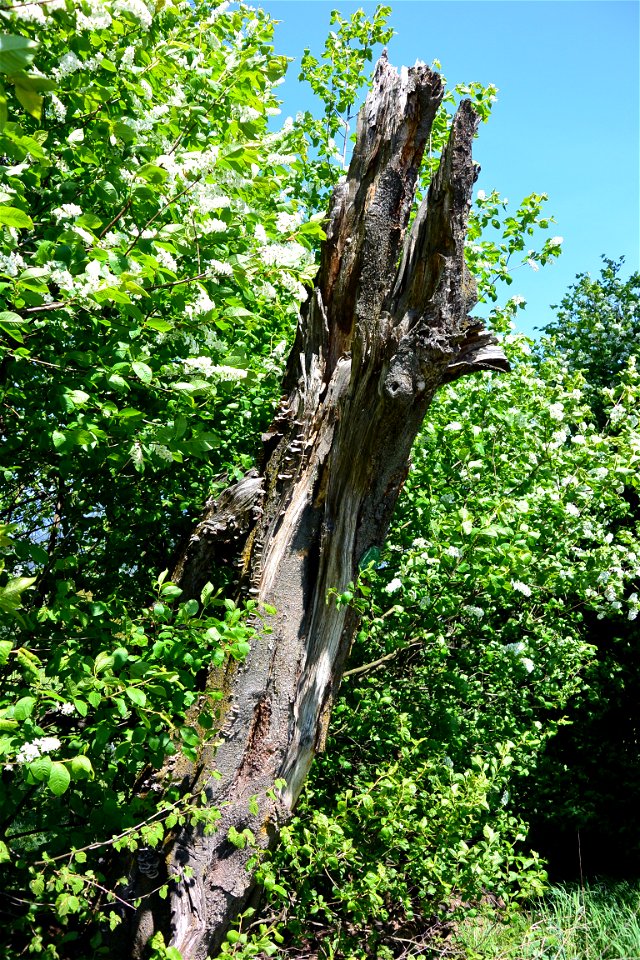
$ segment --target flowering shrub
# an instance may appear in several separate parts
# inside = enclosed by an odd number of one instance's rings
[[[572,717],[577,721],[574,737],[580,742],[585,719],[599,720],[612,699],[619,706],[625,682],[632,697],[638,686],[631,647],[615,650],[599,665],[595,623],[631,622],[637,617],[640,573],[640,530],[629,492],[638,490],[640,380],[632,358],[620,380],[605,391],[603,423],[592,409],[586,379],[549,343],[538,357],[525,337],[511,333],[503,336],[514,369],[508,377],[490,374],[456,383],[439,394],[415,448],[414,459],[385,553],[369,562],[353,598],[365,615],[334,715],[333,732],[278,861],[280,885],[290,883],[289,928],[297,934],[316,935],[326,948],[358,956],[363,942],[375,956],[395,955],[409,939],[426,950],[434,918],[446,923],[457,903],[462,911],[490,896],[510,901],[543,891],[544,865],[526,838],[535,803],[556,823],[593,802],[592,792],[578,793],[594,770],[584,756],[591,752],[633,790],[619,797],[627,816],[627,844],[634,843],[632,807],[637,801],[637,762],[629,748],[637,726],[637,700],[628,700],[624,716],[636,719],[614,739],[621,762],[612,765],[605,742],[592,740],[577,753],[545,754],[545,748]],[[511,301],[493,316],[498,329],[508,329],[519,305]],[[584,764],[562,772],[574,757]],[[274,916],[283,899],[273,895]],[[608,665],[617,680],[605,680]],[[562,813],[552,818],[553,802]]]
[[[267,124],[279,111],[275,90],[287,63],[271,51],[272,23],[260,10],[186,3],[147,4],[141,0],[17,4],[3,16],[6,32],[0,56],[9,48],[34,79],[29,98],[7,68],[5,120],[0,129],[0,352],[3,446],[0,543],[4,573],[0,582],[0,732],[3,898],[11,919],[7,957],[35,951],[49,958],[110,953],[103,939],[126,901],[127,858],[114,852],[159,849],[167,828],[207,818],[196,797],[141,792],[138,777],[178,751],[192,758],[215,727],[216,699],[198,697],[200,675],[212,664],[245,657],[255,633],[256,604],[240,607],[220,592],[226,575],[218,571],[199,599],[180,603],[180,590],[161,572],[225,469],[233,475],[249,465],[277,392],[285,344],[295,322],[322,229],[287,191],[303,134],[289,121],[273,132]]]

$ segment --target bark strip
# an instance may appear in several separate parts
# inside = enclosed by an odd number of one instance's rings
[[[252,830],[256,848],[266,850],[295,803],[315,753],[322,749],[330,713],[357,624],[354,612],[330,600],[331,591],[341,592],[357,577],[359,561],[370,547],[381,545],[409,465],[411,447],[437,388],[460,375],[484,369],[507,370],[507,361],[493,338],[468,316],[476,297],[463,257],[474,170],[471,148],[478,121],[469,101],[460,105],[437,173],[409,231],[408,227],[422,155],[443,93],[441,78],[422,64],[397,74],[383,55],[376,68],[373,86],[358,119],[357,140],[347,179],[334,193],[315,290],[305,305],[283,383],[284,397],[267,436],[263,466],[224,494],[196,530],[177,568],[183,588],[197,595],[219,550],[245,539],[245,574],[251,594],[276,608],[272,633],[263,636],[242,665],[231,664],[224,680],[225,714],[217,746],[204,746],[197,769],[184,762],[177,771],[223,815],[213,835],[186,829],[176,837],[167,859],[169,874],[180,878],[170,897],[172,943],[187,960],[200,960],[215,952],[251,889],[253,849],[234,846],[228,839],[229,828]],[[141,956],[149,930],[148,916],[138,932],[133,956]],[[279,778],[287,782],[282,792],[271,790]],[[250,813],[251,797],[257,798],[259,813]]]

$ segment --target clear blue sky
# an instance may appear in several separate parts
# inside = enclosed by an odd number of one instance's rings
[[[500,88],[490,123],[483,125],[474,152],[483,169],[476,187],[488,192],[495,187],[514,204],[533,191],[549,194],[548,210],[557,220],[549,235],[564,236],[563,256],[536,274],[526,266],[517,270],[503,297],[519,293],[527,298],[527,310],[520,314],[520,328],[529,333],[552,319],[550,305],[558,302],[578,272],[599,273],[602,253],[614,258],[625,255],[627,273],[640,268],[640,110],[639,3],[634,0],[388,0],[393,12],[388,23],[397,31],[388,48],[390,61],[397,66],[438,59],[450,84],[477,80]],[[371,13],[377,4],[318,0],[264,0],[258,4],[279,20],[275,44],[278,51],[296,59],[281,90],[283,117],[313,106],[309,87],[297,81],[300,56],[306,46],[320,54],[329,25],[330,10],[338,8],[344,16],[361,7]]]

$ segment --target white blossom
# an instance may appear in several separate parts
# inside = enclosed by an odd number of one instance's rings
[[[143,0],[113,0],[112,7],[112,13],[116,16],[127,13],[131,14],[141,25],[144,29],[149,29],[152,23],[152,15]]]
[[[474,605],[464,605],[462,608],[464,612],[478,620],[482,620],[485,615],[485,611],[481,607]]]
[[[271,166],[290,166],[297,158],[295,154],[286,154],[272,153],[267,156],[266,163]]]
[[[200,356],[198,357],[191,357],[184,360],[184,365],[186,372],[196,371],[205,376],[211,375],[214,364],[210,357],[204,356]]]
[[[56,208],[52,210],[52,214],[58,223],[64,220],[75,218],[82,215],[82,209],[79,205],[72,203],[68,203]]]
[[[230,5],[230,0],[223,0],[210,14],[206,21],[206,22],[210,24],[214,23],[217,18],[226,12],[226,11]]]
[[[190,317],[201,315],[207,313],[215,308],[215,304],[204,290],[201,290],[195,302],[186,306],[185,309],[185,313]]]
[[[526,649],[526,645],[521,641],[517,642],[511,643],[505,645],[504,650],[514,654],[514,655],[519,656],[524,653]]]
[[[122,55],[120,62],[120,67],[126,69],[130,69],[134,66],[135,58],[135,46],[129,45],[125,50]]]
[[[78,226],[73,225],[72,229],[73,231],[85,244],[94,245],[95,239],[89,232]]]
[[[67,112],[67,108],[57,96],[53,93],[49,95],[49,102],[55,119],[61,123],[65,121]]]
[[[564,419],[564,406],[561,402],[558,402],[550,404],[549,409],[549,414],[551,418],[555,420],[560,421]]]
[[[231,202],[228,197],[217,194],[211,184],[200,184],[192,194],[194,204],[202,215],[206,215],[215,210],[227,208],[231,206]]]
[[[46,22],[45,14],[41,4],[33,3],[22,6],[19,6],[11,12],[20,19],[30,22],[45,24]]]
[[[290,242],[285,244],[268,244],[260,248],[260,256],[264,264],[268,266],[278,266],[289,267],[296,266],[309,259],[309,252],[300,244],[296,242]]]
[[[264,244],[268,243],[268,237],[265,229],[262,224],[257,224],[254,230],[254,235],[255,239]]]
[[[580,516],[580,510],[574,503],[570,502],[565,504],[565,512],[570,516],[576,517]]]
[[[243,106],[235,109],[236,116],[240,122],[249,122],[257,120],[260,116],[260,112],[254,108],[249,106]]]
[[[557,247],[561,246],[564,240],[563,236],[556,236],[548,240],[548,247]]]
[[[301,221],[301,216],[297,213],[290,214],[285,212],[281,212],[277,215],[276,222],[276,227],[279,232],[283,234],[289,234],[294,231],[299,225]]]
[[[396,592],[402,588],[402,581],[398,578],[394,578],[388,583],[384,589],[389,594]]]
[[[206,234],[223,232],[227,230],[227,224],[222,220],[215,218],[207,218],[201,225],[202,232]]]
[[[169,270],[175,273],[177,269],[177,264],[175,259],[168,251],[161,247],[158,247],[155,251],[155,257],[159,264]]]
[[[446,549],[445,553],[449,556],[457,559],[461,557],[461,552],[456,546],[450,546]]]
[[[40,756],[54,751],[60,748],[62,742],[56,737],[40,737],[31,742],[23,744],[20,748],[16,756],[17,763],[28,763],[36,759]]]
[[[215,365],[212,369],[214,375],[222,379],[229,380],[240,380],[247,377],[247,371],[243,369],[224,365]]]
[[[173,462],[173,455],[171,451],[168,447],[163,444],[157,443],[150,443],[149,446],[150,450],[154,453],[161,459],[168,461]]]
[[[526,262],[534,272],[538,272],[539,268],[539,266],[533,259],[529,258],[526,261]]]
[[[231,277],[233,276],[233,268],[229,263],[223,262],[215,259],[211,259],[208,264],[210,271],[217,275]]]
[[[25,262],[23,258],[19,253],[12,251],[7,255],[0,253],[0,274],[7,276],[16,276],[21,269],[25,266]]]
[[[517,580],[512,580],[511,585],[514,590],[521,593],[524,597],[531,597],[531,588],[526,584],[521,581]]]
[[[282,287],[292,293],[297,301],[301,303],[307,299],[308,295],[307,291],[302,283],[285,271],[283,271],[279,277],[279,281]]]
[[[80,31],[85,31],[106,30],[111,26],[112,18],[103,0],[85,0],[85,6],[89,8],[89,13],[85,14],[82,8],[78,4],[76,12],[76,28]]]

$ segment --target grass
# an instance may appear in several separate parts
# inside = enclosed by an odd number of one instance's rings
[[[498,921],[494,918],[468,918],[458,927],[454,939],[457,957],[469,960],[640,960],[640,884],[598,882],[582,887],[575,885],[555,886],[544,899],[534,906],[504,921]]]

